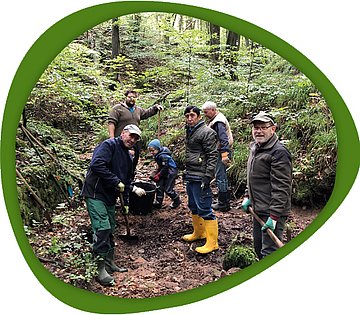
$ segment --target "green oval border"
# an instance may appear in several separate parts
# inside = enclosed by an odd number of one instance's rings
[[[1,160],[3,168],[1,174],[3,193],[11,224],[17,240],[26,261],[37,278],[48,291],[61,301],[73,307],[86,311],[102,313],[128,313],[155,310],[183,305],[207,298],[229,289],[245,281],[266,269],[291,252],[309,238],[316,230],[320,228],[339,206],[348,193],[357,175],[360,159],[359,139],[355,125],[350,113],[341,97],[332,84],[314,64],[293,47],[276,36],[250,23],[235,17],[208,9],[182,4],[145,1],[125,1],[97,5],[76,12],[59,21],[46,31],[33,45],[23,59],[14,77],[5,106],[1,134]],[[242,271],[226,277],[202,287],[171,295],[144,299],[126,299],[101,295],[71,286],[58,279],[45,269],[34,254],[24,231],[17,196],[15,166],[15,147],[16,131],[24,105],[33,87],[49,64],[63,48],[79,35],[96,25],[113,17],[131,14],[137,12],[166,12],[192,16],[201,19],[211,21],[225,28],[239,33],[269,48],[293,64],[315,84],[325,98],[335,120],[338,143],[338,163],[334,191],[326,206],[318,216],[304,231],[285,246],[266,258]]]

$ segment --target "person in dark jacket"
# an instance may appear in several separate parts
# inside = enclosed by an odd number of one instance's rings
[[[226,168],[231,164],[231,158],[233,139],[232,132],[228,120],[217,108],[216,102],[207,101],[202,106],[203,112],[207,119],[207,125],[213,129],[217,135],[217,141],[218,157],[215,177],[218,190],[218,201],[212,205],[212,209],[220,211],[230,211],[230,194],[228,182],[227,172]]]
[[[205,254],[218,249],[218,221],[212,210],[212,192],[210,186],[210,181],[214,178],[217,161],[216,134],[215,131],[206,125],[201,116],[200,109],[195,106],[189,106],[185,109],[184,114],[186,121],[186,134],[185,143],[186,147],[185,160],[185,172],[184,177],[188,199],[188,206],[192,214],[193,233],[185,235],[181,239],[190,242],[206,238],[206,242],[204,246],[198,247],[195,249],[198,253]]]
[[[267,233],[266,229],[270,228],[281,241],[286,219],[290,212],[291,206],[292,157],[290,153],[277,137],[276,132],[277,127],[272,117],[265,112],[261,112],[251,120],[252,128],[252,134],[254,141],[250,145],[250,153],[247,165],[247,190],[242,205],[243,210],[247,212],[249,206],[252,206],[255,213],[266,223],[262,226],[253,218],[253,230],[254,248],[257,256],[261,259],[275,251],[277,247]]]
[[[155,173],[149,177],[156,183],[156,196],[155,201],[153,205],[156,208],[161,208],[164,198],[165,192],[172,200],[171,209],[175,209],[181,205],[179,194],[175,192],[174,188],[176,179],[178,174],[178,169],[176,164],[174,160],[171,155],[171,151],[166,147],[161,145],[160,141],[158,139],[154,139],[148,143],[148,149],[149,153],[153,156],[158,167]]]
[[[99,144],[94,150],[92,158],[84,183],[81,193],[85,200],[93,231],[93,252],[98,262],[98,275],[96,279],[101,285],[114,285],[114,278],[108,273],[117,272],[124,272],[128,269],[117,267],[114,262],[114,251],[115,243],[113,239],[113,233],[116,225],[115,218],[115,206],[117,198],[120,192],[127,196],[131,190],[139,196],[141,196],[147,193],[141,188],[131,185],[132,166],[132,157],[129,153],[129,149],[132,148],[141,137],[141,130],[135,125],[126,125],[119,137],[106,140]],[[128,212],[128,199],[126,196],[125,201],[125,211]]]

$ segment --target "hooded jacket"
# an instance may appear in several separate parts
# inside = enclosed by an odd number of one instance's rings
[[[125,194],[129,194],[132,170],[133,166],[131,157],[128,150],[124,145],[120,137],[117,137],[112,139],[108,139],[99,144],[94,150],[91,162],[87,172],[83,187],[81,192],[81,196],[101,200],[110,206],[115,205],[118,194],[118,190],[117,186],[120,181],[125,184]]]
[[[247,182],[249,198],[256,212],[261,215],[271,215],[274,217],[287,216],[291,208],[291,193],[292,167],[291,156],[289,152],[279,140],[275,133],[271,139],[266,143],[260,146],[253,141],[250,145],[250,153],[247,165]]]
[[[171,155],[172,154],[170,150],[166,147],[162,146],[159,151],[154,157],[156,162],[157,163],[161,178],[162,177],[166,177],[170,174],[174,174],[177,173],[177,166],[174,160]]]
[[[197,125],[192,128],[186,125],[186,137],[185,141],[186,147],[185,159],[186,179],[207,177],[212,178],[215,176],[215,172],[217,161],[218,153],[216,145],[217,141],[215,131],[209,127],[205,125],[204,121],[200,121]]]

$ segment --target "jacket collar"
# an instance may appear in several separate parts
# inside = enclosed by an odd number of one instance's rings
[[[202,120],[201,120],[193,127],[189,127],[187,124],[185,128],[186,128],[187,134],[189,134],[189,135],[195,132],[195,130],[199,129],[202,125],[204,125],[205,122]]]

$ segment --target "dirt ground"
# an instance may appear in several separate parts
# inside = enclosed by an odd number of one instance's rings
[[[233,268],[227,271],[223,270],[223,258],[227,249],[236,237],[242,244],[252,246],[252,217],[241,210],[241,200],[232,199],[231,204],[231,210],[227,212],[216,212],[219,224],[219,250],[206,255],[201,255],[196,252],[195,248],[204,244],[204,240],[187,243],[181,240],[181,236],[192,232],[191,215],[186,205],[187,199],[182,180],[178,178],[176,186],[177,191],[181,194],[182,204],[177,210],[170,209],[171,199],[166,197],[162,208],[145,215],[130,215],[129,220],[131,234],[139,237],[138,242],[124,241],[117,236],[126,234],[125,224],[122,215],[118,216],[119,227],[115,235],[117,245],[115,262],[120,266],[125,266],[130,270],[126,273],[115,273],[116,287],[104,288],[94,281],[89,289],[95,292],[129,298],[140,298],[160,296],[180,292],[206,284],[239,270],[238,268]],[[295,208],[288,220],[293,230],[284,232],[284,242],[300,233],[314,218],[318,211],[312,211]]]
[[[241,210],[241,199],[231,199],[231,210],[227,212],[214,212],[218,218],[219,230],[219,250],[206,255],[201,255],[194,251],[196,247],[203,245],[204,240],[187,243],[181,240],[181,236],[192,232],[191,215],[186,206],[187,198],[181,178],[176,182],[176,189],[181,195],[182,205],[176,210],[170,209],[171,200],[166,197],[162,208],[145,215],[129,215],[130,234],[138,236],[138,241],[125,241],[118,236],[126,234],[124,218],[120,213],[117,217],[118,227],[115,233],[116,248],[115,253],[115,262],[120,266],[128,268],[128,272],[122,273],[113,273],[117,285],[110,287],[103,287],[94,280],[86,286],[88,290],[102,294],[128,298],[145,298],[166,295],[183,291],[201,286],[239,270],[238,268],[233,268],[227,271],[223,270],[223,258],[226,251],[235,238],[243,245],[252,245],[252,217]],[[288,221],[292,229],[284,232],[284,243],[299,233],[315,218],[319,210],[293,209]],[[76,222],[78,230],[88,229],[90,225],[88,216],[86,211],[78,211],[72,221]],[[43,260],[44,265],[58,277],[62,278],[62,272],[58,268],[54,270],[54,265]],[[137,179],[143,180],[147,177],[139,175]]]

